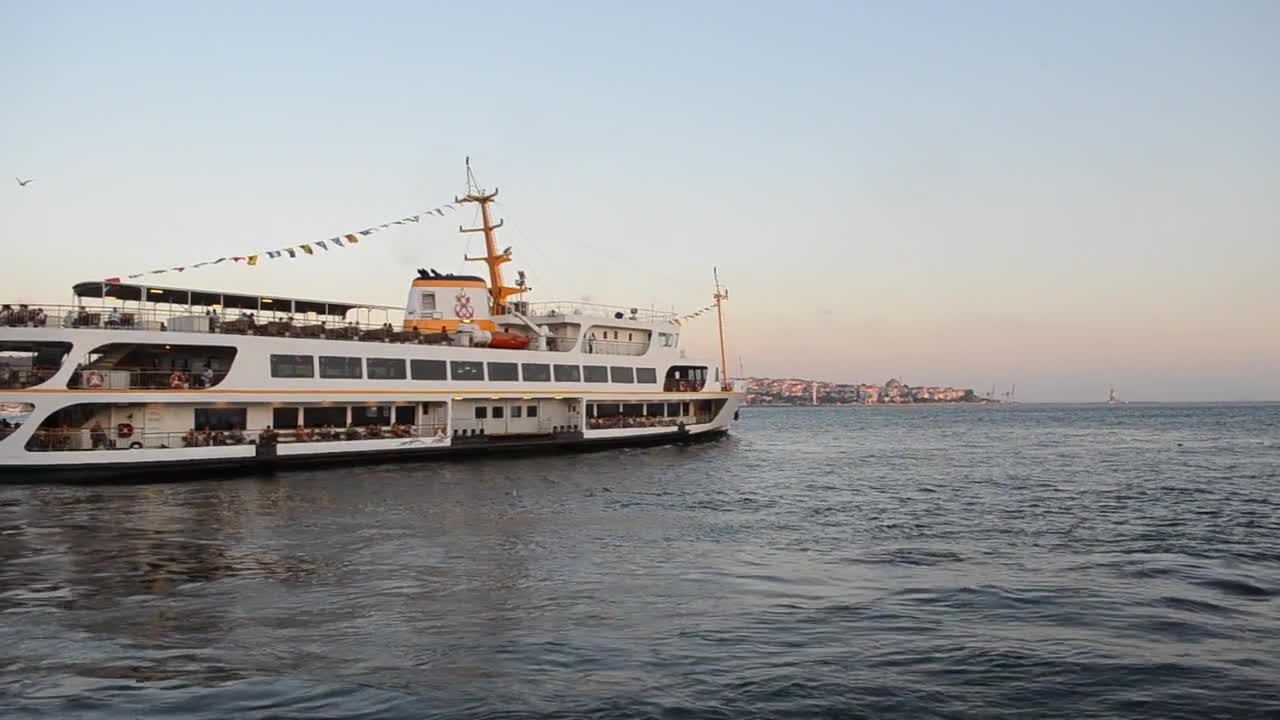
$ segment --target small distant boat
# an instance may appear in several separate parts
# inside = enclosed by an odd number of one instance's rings
[[[1112,405],[1116,405],[1123,403],[1118,399],[1116,391],[1114,387],[1109,388],[1109,394],[1107,404]]]

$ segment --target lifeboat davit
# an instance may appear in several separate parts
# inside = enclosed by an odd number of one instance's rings
[[[528,337],[519,334],[499,331],[491,333],[491,338],[489,342],[489,347],[493,348],[512,349],[524,349],[528,347],[530,342]]]

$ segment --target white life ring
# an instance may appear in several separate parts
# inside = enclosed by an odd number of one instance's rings
[[[105,379],[102,373],[97,371],[91,371],[86,374],[85,383],[88,388],[99,388],[103,386],[105,382]]]

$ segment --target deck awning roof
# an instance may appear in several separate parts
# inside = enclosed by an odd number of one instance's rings
[[[230,310],[246,310],[304,314],[309,313],[341,317],[353,309],[400,309],[385,306],[348,302],[317,300],[221,292],[217,291],[91,281],[78,283],[72,287],[76,298],[112,298],[118,300],[206,307],[217,306]]]

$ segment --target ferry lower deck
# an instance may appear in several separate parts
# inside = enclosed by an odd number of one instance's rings
[[[8,482],[183,479],[193,472],[264,470],[294,466],[383,461],[421,460],[460,455],[564,451],[703,440],[723,435],[738,407],[732,392],[643,397],[503,395],[430,397],[418,395],[303,402],[165,401],[102,402],[100,398],[69,404],[43,418],[35,427],[0,421],[0,481]]]

